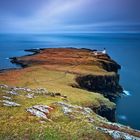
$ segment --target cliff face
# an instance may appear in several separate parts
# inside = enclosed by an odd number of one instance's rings
[[[108,75],[102,75],[98,76],[94,75],[85,75],[77,76],[76,79],[75,79],[78,85],[77,87],[80,88],[91,91],[100,93],[104,95],[104,96],[112,101],[113,101],[118,97],[119,97],[123,89],[122,88],[119,84],[119,76],[116,72],[114,75],[106,76]],[[105,117],[109,120],[113,122],[117,121],[116,120],[115,116],[116,112],[116,107],[112,108],[109,108],[105,105],[101,103],[100,106],[96,107],[90,106],[91,109],[98,114],[103,117]]]
[[[96,113],[101,116],[106,118],[108,120],[112,122],[115,122],[116,121],[115,112],[116,114],[116,109],[115,105],[114,108],[110,108],[103,104],[99,104],[101,105],[97,107],[89,106],[89,108],[90,108]]]
[[[110,59],[111,61],[108,63],[107,63],[103,61],[99,61],[101,64],[103,69],[107,70],[108,72],[112,72],[113,71],[117,73],[120,68],[121,70],[121,66],[114,61]]]
[[[106,97],[110,99],[112,99],[118,97],[121,92],[122,92],[122,88],[119,84],[119,75],[117,74],[113,74],[115,75],[106,76],[108,75],[97,75],[99,76],[93,75],[89,75],[79,76],[76,78],[76,82],[77,82],[79,87],[85,89],[89,90],[90,91],[98,92],[102,94]]]

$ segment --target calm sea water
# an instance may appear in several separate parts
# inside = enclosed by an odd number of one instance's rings
[[[85,48],[98,49],[103,50],[101,49],[106,48],[110,56],[114,59],[120,64],[121,64],[122,68],[120,72],[121,78],[120,82],[123,86],[127,95],[122,96],[122,98],[117,101],[117,114],[116,114],[118,122],[128,125],[132,127],[140,130],[140,108],[139,110],[140,104],[140,73],[139,75],[140,69],[140,34],[50,34],[46,35],[16,34],[0,34],[0,69],[13,68],[20,67],[15,65],[11,64],[8,58],[11,57],[15,56],[19,56],[27,54],[28,53],[23,51],[26,49],[37,48],[60,47],[68,47]]]

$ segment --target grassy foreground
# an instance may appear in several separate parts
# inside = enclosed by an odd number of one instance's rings
[[[0,126],[0,139],[10,139],[8,140],[15,139],[33,139],[37,140],[43,139],[41,140],[47,139],[51,140],[76,139],[97,139],[99,138],[104,140],[110,137],[96,130],[93,124],[88,123],[84,117],[79,115],[76,119],[72,120],[68,117],[63,115],[61,109],[57,108],[49,114],[49,118],[52,120],[51,122],[47,121],[42,123],[40,119],[32,115],[26,111],[27,108],[37,104],[40,104],[53,106],[53,103],[59,101],[70,102],[68,103],[84,106],[100,106],[101,103],[103,103],[107,106],[113,107],[115,105],[101,95],[97,93],[89,92],[85,90],[80,89],[69,86],[76,81],[74,81],[75,75],[73,74],[65,74],[65,72],[46,70],[45,68],[36,66],[37,67],[28,68],[21,70],[12,71],[5,73],[7,75],[1,80],[1,84],[7,84],[11,86],[28,87],[33,88],[44,87],[50,92],[58,92],[63,95],[67,96],[67,100],[61,97],[51,97],[44,95],[35,95],[38,96],[32,99],[28,99],[25,95],[28,93],[21,92],[18,96],[10,95],[13,100],[21,105],[21,107],[4,107],[0,102],[1,107],[0,112],[0,119],[1,117]],[[3,96],[7,96],[7,93],[1,89],[0,95],[1,100]],[[96,113],[92,116],[96,119]],[[21,73],[22,70],[22,75]]]

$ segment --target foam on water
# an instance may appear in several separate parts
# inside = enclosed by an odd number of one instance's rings
[[[123,89],[123,94],[127,96],[131,96],[131,95],[130,91],[124,90]]]

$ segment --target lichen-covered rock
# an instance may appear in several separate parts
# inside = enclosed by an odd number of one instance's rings
[[[46,105],[36,105],[27,109],[27,112],[30,112],[31,114],[36,116],[40,118],[48,120],[47,114],[48,115],[49,114],[51,110],[52,110],[54,109]]]
[[[3,89],[7,89],[9,87],[6,85],[2,84],[1,86],[0,84],[0,88]]]
[[[29,94],[29,93],[25,96],[30,99],[34,98],[34,94]]]
[[[27,111],[31,113],[31,114],[36,116],[40,118],[47,119],[46,113],[45,115],[43,112],[42,112],[36,109],[32,108],[28,108]]]
[[[78,106],[77,105],[73,105],[62,102],[57,102],[56,104],[62,107],[62,109],[63,113],[71,118],[71,117],[74,118],[77,116],[75,115],[80,115],[84,117],[86,120],[87,118],[87,121],[91,123],[95,121],[94,120],[92,116],[93,114],[93,112],[90,108]]]
[[[19,107],[21,105],[19,104],[11,101],[5,100],[2,101],[4,106],[15,107]]]
[[[12,95],[18,95],[18,93],[12,90],[13,91],[8,91],[5,93]]]
[[[25,87],[12,87],[11,90],[16,92],[20,91],[30,93],[43,94],[48,93],[47,89],[43,88],[39,88],[33,89]]]
[[[130,134],[115,130],[113,130],[105,128],[100,127],[96,127],[96,129],[106,134],[109,134],[113,139],[118,140],[140,140],[140,138],[130,135]]]
[[[65,106],[63,106],[63,109],[62,107],[64,114],[72,113],[72,109],[69,108]]]
[[[86,114],[94,113],[93,112],[90,108],[86,107],[82,107],[77,105],[73,105],[62,102],[58,102],[56,103],[64,108],[65,107],[66,108],[67,107],[69,109],[78,110]]]
[[[12,100],[12,98],[7,96],[3,96],[3,98],[8,100]]]

